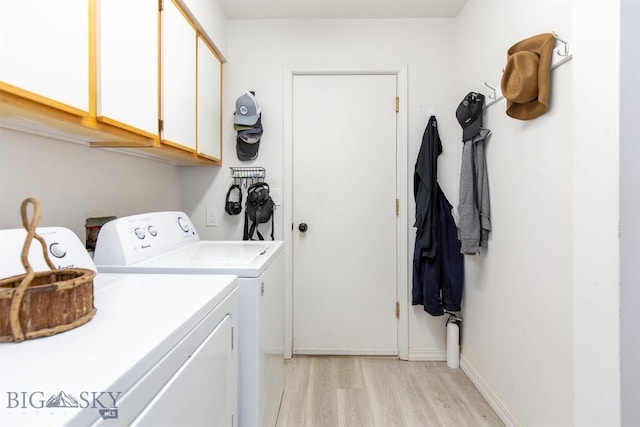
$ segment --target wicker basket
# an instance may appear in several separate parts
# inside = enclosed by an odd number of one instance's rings
[[[0,280],[0,342],[20,342],[24,340],[57,334],[80,326],[90,321],[98,310],[94,307],[93,288],[93,280],[96,274],[94,270],[74,268],[56,270],[48,255],[46,241],[35,232],[40,216],[40,206],[37,200],[29,198],[23,201],[21,207],[22,221],[27,233],[21,255],[21,259],[27,273]],[[41,243],[44,257],[51,271],[34,272],[28,260],[29,247],[34,238]],[[33,220],[29,223],[27,216],[27,206],[33,204]]]

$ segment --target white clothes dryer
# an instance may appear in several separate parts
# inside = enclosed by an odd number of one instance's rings
[[[140,273],[233,274],[238,276],[239,308],[238,332],[239,336],[239,411],[238,420],[240,426],[275,426],[284,387],[284,266],[283,241],[225,241],[201,240],[189,217],[184,212],[155,212],[119,218],[104,225],[99,232],[94,258],[99,272]]]
[[[0,343],[0,393],[3,403],[0,407],[0,425],[12,426],[143,425],[237,425],[237,281],[234,275],[128,274],[98,273],[94,279],[94,304],[98,312],[87,324],[59,334],[15,343]],[[58,268],[96,268],[84,246],[71,230],[57,227],[43,227],[36,230],[46,240],[49,256]],[[0,277],[9,277],[25,273],[20,256],[26,233],[24,229],[0,230]],[[34,271],[50,270],[43,258],[41,244],[35,241],[31,244],[29,259]]]

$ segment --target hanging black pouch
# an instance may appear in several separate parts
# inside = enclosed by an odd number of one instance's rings
[[[259,240],[264,240],[264,238],[258,229],[258,225],[267,222],[271,219],[271,239],[274,240],[274,226],[273,221],[274,207],[274,203],[270,195],[269,185],[264,182],[259,182],[251,185],[247,191],[247,199],[245,209],[245,219],[243,240],[253,240],[254,233],[258,235]]]

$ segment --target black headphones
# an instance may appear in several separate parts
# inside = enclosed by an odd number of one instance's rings
[[[225,211],[230,215],[237,215],[241,213],[242,209],[242,191],[240,186],[234,183],[229,189],[226,196]],[[231,201],[229,200],[231,192],[235,189],[239,190],[238,191],[238,195],[239,201]]]

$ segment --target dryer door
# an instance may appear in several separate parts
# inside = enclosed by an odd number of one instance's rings
[[[231,316],[227,315],[180,369],[162,389],[132,424],[133,426],[164,425],[213,426],[235,424],[233,409],[234,405],[233,397],[236,392],[234,353],[232,346],[233,324]]]

